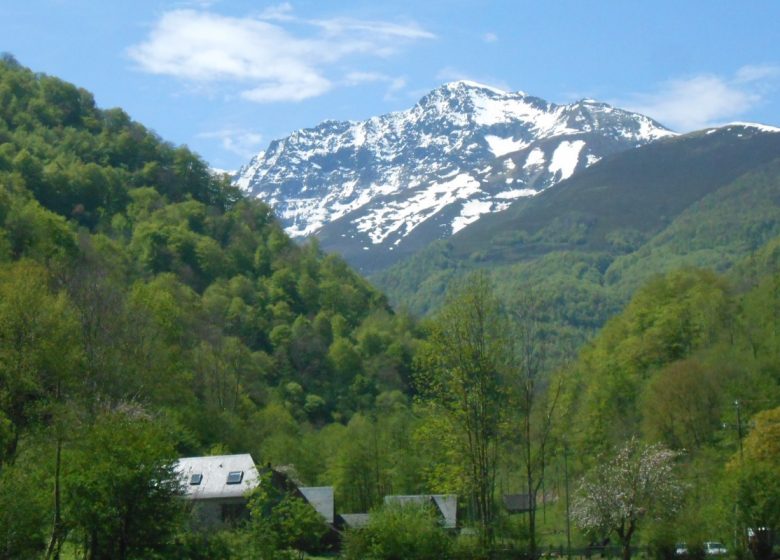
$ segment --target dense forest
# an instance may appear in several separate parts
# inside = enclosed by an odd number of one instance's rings
[[[530,554],[566,544],[566,523],[571,516],[575,547],[619,533],[607,520],[595,524],[586,500],[599,481],[600,467],[652,456],[671,461],[667,477],[681,480],[674,508],[638,504],[627,541],[651,545],[660,558],[683,539],[693,547],[709,539],[746,547],[745,527],[780,527],[778,427],[780,423],[780,240],[774,240],[722,274],[703,268],[675,270],[646,282],[619,313],[582,348],[550,326],[549,283],[509,296],[481,274],[450,285],[440,311],[421,320],[390,308],[386,298],[336,256],[322,254],[314,240],[298,246],[287,237],[266,205],[244,196],[185,147],[174,147],[117,109],[98,109],[90,93],[52,77],[31,72],[6,54],[0,62],[0,558],[210,558],[289,557],[319,528],[290,502],[275,502],[281,520],[268,515],[266,487],[251,501],[248,525],[205,537],[189,527],[172,469],[177,456],[247,452],[304,485],[334,485],[338,512],[376,512],[364,533],[347,533],[344,555],[354,558],[473,558],[512,550]],[[462,537],[447,538],[423,511],[378,510],[385,494],[454,493],[460,496]],[[502,493],[530,493],[532,506],[524,515],[510,515],[500,506]],[[605,312],[584,297],[577,316],[617,313],[617,304]]]

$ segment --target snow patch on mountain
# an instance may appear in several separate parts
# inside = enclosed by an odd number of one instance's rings
[[[531,189],[514,189],[512,190],[506,191],[499,193],[495,196],[496,199],[505,200],[513,200],[519,198],[537,195],[539,191]]]
[[[581,140],[571,142],[567,141],[561,142],[553,154],[551,162],[548,169],[550,173],[556,175],[560,172],[559,180],[564,180],[570,177],[573,173],[579,161],[579,155],[586,143]]]
[[[500,157],[510,153],[518,151],[528,146],[527,142],[520,140],[515,140],[511,138],[503,138],[492,135],[486,135],[485,138],[491,151],[496,157]]]
[[[452,233],[454,234],[479,219],[480,216],[491,212],[493,204],[492,202],[483,200],[469,200],[464,202],[460,213],[452,222]]]
[[[758,123],[744,122],[734,122],[726,124],[725,127],[732,126],[741,126],[750,128],[754,128],[762,132],[776,133],[780,132],[780,128],[773,126]]]
[[[480,183],[468,174],[462,173],[450,180],[440,183],[431,183],[403,201],[391,201],[384,205],[373,208],[365,215],[356,221],[357,231],[367,233],[372,243],[376,244],[384,241],[392,234],[396,232],[407,235],[423,222],[440,211],[447,206],[460,200],[467,199],[479,192]],[[389,215],[393,219],[387,219]]]
[[[524,169],[533,167],[543,165],[545,161],[545,156],[543,151],[539,148],[534,148],[528,155],[524,164]]]

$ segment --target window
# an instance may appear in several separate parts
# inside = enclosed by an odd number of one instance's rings
[[[227,480],[227,484],[241,484],[243,477],[243,471],[232,471],[228,473]]]
[[[195,473],[191,475],[190,481],[190,485],[200,485],[202,481],[203,477],[203,475],[199,473]]]

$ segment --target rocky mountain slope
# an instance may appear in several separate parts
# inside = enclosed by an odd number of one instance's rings
[[[461,81],[443,85],[422,98],[413,108],[357,122],[326,121],[314,128],[300,130],[281,140],[275,140],[236,174],[234,183],[273,205],[286,230],[294,237],[317,236],[325,249],[340,252],[354,265],[369,273],[381,269],[436,239],[447,238],[485,215],[507,209],[515,200],[531,197],[612,153],[639,146],[675,134],[649,118],[588,99],[562,106],[519,92],[509,93],[471,82]]]

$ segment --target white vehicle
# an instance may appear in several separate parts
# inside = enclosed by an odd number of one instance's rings
[[[727,550],[723,544],[719,542],[712,541],[708,541],[704,543],[704,550],[706,555],[711,556],[718,556],[727,554]]]

